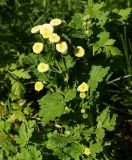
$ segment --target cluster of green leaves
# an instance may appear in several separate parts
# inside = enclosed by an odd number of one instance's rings
[[[17,133],[17,128],[18,128],[17,124],[14,124],[14,129],[16,129],[16,133],[14,135],[12,132],[12,125],[9,120],[7,121],[1,121],[0,124],[1,129],[0,130],[1,143],[0,146],[1,150],[0,151],[1,152],[0,157],[1,159],[5,158],[11,160],[11,159],[20,160],[30,159],[29,160],[37,159],[41,160],[42,158],[41,152],[37,149],[36,145],[33,142],[31,143],[30,139],[34,130],[35,126],[35,121],[33,120],[26,121],[21,123],[20,127],[18,132]],[[15,157],[14,155],[15,153]]]
[[[89,156],[89,160],[90,159],[94,158],[99,157],[97,158],[105,156],[101,154],[104,149],[105,149],[105,152],[108,151],[105,147],[111,145],[111,141],[107,142],[104,139],[107,130],[108,131],[113,131],[116,124],[116,115],[113,115],[110,119],[110,115],[109,108],[107,108],[102,112],[101,112],[99,116],[97,118],[97,126],[94,126],[93,121],[91,127],[88,121],[85,122],[85,124],[78,124],[74,126],[70,126],[70,127],[65,124],[61,125],[63,126],[56,125],[61,131],[60,133],[56,131],[53,132],[48,134],[48,140],[46,143],[46,147],[49,149],[53,150],[53,154],[57,155],[59,158],[60,159],[69,159],[69,160],[73,158],[76,159],[84,159],[88,156],[85,156],[84,152],[84,148],[85,150],[86,146],[89,146],[91,150],[91,156]],[[100,154],[100,156],[96,156]],[[94,136],[94,140],[93,138]]]
[[[115,42],[115,40],[111,38],[110,37],[109,29],[107,32],[107,27],[105,27],[111,24],[111,23],[115,23],[121,25],[123,25],[128,18],[130,14],[132,9],[131,8],[123,9],[114,9],[108,10],[106,6],[106,3],[103,2],[99,3],[95,3],[91,0],[92,1],[89,1],[84,12],[85,13],[80,14],[76,13],[69,25],[71,27],[77,30],[75,34],[74,31],[72,36],[77,37],[84,39],[85,39],[90,43],[93,48],[93,55],[103,53],[107,55],[118,56],[121,54],[119,49],[118,48],[113,46]],[[80,35],[81,32],[81,37]]]
[[[63,1],[59,0],[53,1],[48,0],[38,1],[23,1],[17,0],[12,3],[7,0],[0,1],[0,6],[5,6],[6,10],[10,9],[6,15],[6,19],[1,20],[6,24],[8,16],[13,20],[11,29],[8,34],[2,37],[4,43],[0,46],[3,52],[0,67],[0,95],[0,159],[17,160],[31,160],[54,159],[66,160],[75,159],[75,160],[86,159],[92,160],[93,159],[114,159],[115,151],[109,152],[113,143],[114,139],[110,138],[108,135],[113,133],[116,125],[116,114],[113,114],[108,104],[104,105],[100,100],[102,89],[104,90],[111,74],[110,61],[116,56],[120,56],[121,52],[115,45],[116,40],[112,37],[108,27],[111,23],[117,23],[118,26],[123,25],[129,16],[132,8],[122,9],[117,9],[108,10],[106,2],[95,3],[91,0],[86,5],[86,1]],[[54,17],[65,18],[68,23],[63,25],[56,31],[68,45],[68,53],[62,54],[57,52],[54,44],[50,44],[39,36],[34,37],[30,35],[31,26],[46,22]],[[32,45],[35,40],[40,41],[44,44],[44,51],[38,55],[31,53]],[[90,87],[84,99],[80,98],[76,88],[83,82],[86,82]],[[49,63],[50,69],[47,73],[39,73],[37,67],[40,62]],[[78,58],[74,56],[74,47],[81,46],[85,49],[85,53],[84,57]],[[43,91],[37,92],[34,89],[34,82],[41,81],[45,83]],[[20,39],[23,34],[21,41],[9,42],[9,35],[15,39]],[[88,156],[85,152],[85,148],[90,148],[90,153]],[[75,13],[77,9],[79,11],[72,17],[71,22],[69,17]],[[11,9],[14,14],[8,15]],[[2,27],[3,31],[10,26],[6,25],[6,28]],[[31,21],[24,22],[28,17]],[[81,11],[85,4],[85,9],[82,13]],[[8,2],[14,7],[10,8]],[[34,8],[35,4],[40,10]],[[24,11],[29,7],[29,12]],[[69,12],[64,12],[67,8]],[[7,44],[10,44],[6,50]],[[45,13],[42,12],[45,8]],[[26,52],[26,54],[21,53]]]

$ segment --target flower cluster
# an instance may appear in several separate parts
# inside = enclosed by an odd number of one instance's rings
[[[55,44],[56,51],[63,54],[67,52],[68,48],[68,44],[64,41],[60,39],[62,38],[56,33],[55,32],[55,27],[56,27],[62,24],[64,22],[60,19],[56,18],[50,21],[50,23],[46,23],[41,25],[34,26],[31,30],[31,33],[39,33],[44,39],[48,39],[50,43]],[[34,53],[36,54],[40,54],[43,50],[44,46],[44,44],[40,42],[35,42],[32,48]],[[80,95],[81,98],[85,98],[86,96],[85,92],[88,91],[89,86],[85,83],[84,82],[76,89],[81,92]],[[83,57],[85,55],[85,51],[83,47],[82,46],[78,46],[74,48],[74,56],[77,57]],[[37,68],[38,72],[43,73],[48,71],[50,67],[49,66],[49,65],[43,62],[40,62]],[[40,86],[40,81],[38,84],[36,81],[35,86],[35,90],[39,91],[43,89],[43,85],[41,84]]]
[[[65,41],[61,41],[61,40],[60,36],[56,33],[54,33],[55,28],[54,27],[61,25],[62,21],[61,19],[56,18],[54,19],[53,19],[49,22],[51,23],[47,23],[42,25],[38,25],[34,27],[31,29],[31,33],[37,33],[39,32],[41,36],[45,39],[47,39],[51,42],[49,43],[56,43],[56,50],[61,53],[65,53],[68,49],[68,46],[66,42]],[[33,52],[37,54],[41,53],[43,49],[43,47],[42,43],[36,42],[33,46]]]
[[[56,43],[56,50],[61,53],[65,53],[68,49],[68,46],[66,42],[65,41],[61,41],[61,40],[60,36],[56,33],[54,33],[55,29],[54,27],[61,25],[62,21],[61,19],[56,18],[54,19],[53,19],[48,23],[40,25],[35,26],[31,29],[31,33],[37,33],[39,32],[41,36],[45,39],[47,39],[51,42],[49,43]],[[39,42],[38,42],[34,43],[34,44],[32,48],[34,53],[39,54],[41,53],[44,47],[43,43]],[[43,73],[48,71],[49,69],[49,65],[43,62],[39,63],[39,64],[37,68],[38,72]],[[38,81],[39,82],[36,82],[34,87],[36,91],[40,91],[42,90],[44,86],[43,87],[43,83]]]

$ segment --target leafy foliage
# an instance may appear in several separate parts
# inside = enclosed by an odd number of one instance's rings
[[[113,61],[117,58],[123,56],[118,37],[124,25],[130,22],[129,18],[132,10],[128,4],[128,8],[121,8],[124,4],[126,5],[125,1],[120,2],[119,7],[114,8],[116,2],[112,0],[108,1],[78,0],[54,0],[28,0],[30,1],[22,0],[12,1],[8,0],[0,0],[1,18],[1,22],[0,27],[1,31],[0,48],[1,52],[0,65],[0,159],[17,160],[35,160],[52,159],[57,160],[86,159],[90,160],[95,159],[116,159],[117,153],[121,150],[116,146],[119,142],[115,137],[121,136],[115,129],[117,122],[118,115],[114,113],[113,108],[109,102],[105,103],[104,96],[107,91],[108,81],[113,73],[112,69]],[[46,39],[38,32],[31,35],[31,28],[35,26],[50,23],[55,18],[60,18],[61,25],[53,26],[54,32],[60,37],[60,41],[64,41],[66,45],[64,54],[57,49],[57,42],[54,43],[49,41],[51,37]],[[36,42],[43,43],[43,50],[39,53],[35,55],[32,45]],[[41,72],[38,67],[40,63],[45,63],[49,66],[46,72]],[[124,42],[127,49],[126,36]],[[125,53],[131,50],[131,44],[130,47]],[[126,67],[131,68],[130,64]],[[59,49],[63,49],[63,45]],[[108,151],[112,149],[112,153]],[[45,69],[42,66],[41,70]],[[129,70],[129,75],[132,72]]]
[[[31,78],[28,72],[26,71],[23,70],[25,69],[21,69],[19,70],[15,70],[11,73],[14,74],[16,77],[26,79],[30,79]]]
[[[29,140],[31,137],[34,130],[34,128],[33,128],[35,124],[35,121],[30,121],[26,124],[22,123],[19,130],[19,136],[15,136],[16,143],[20,145],[21,148],[25,147],[29,142]]]
[[[114,128],[116,124],[116,115],[113,115],[111,119],[110,117],[109,108],[107,108],[101,112],[100,116],[97,117],[98,125],[97,123],[98,128],[103,127],[110,131],[114,130]]]
[[[30,146],[26,149],[27,148],[23,148],[19,154],[18,152],[15,158],[17,160],[21,160],[19,159],[23,160],[27,159],[30,160],[37,159],[35,160],[39,159],[37,160],[42,160],[42,156],[40,151],[38,150],[37,149],[35,146]]]
[[[65,93],[65,97],[64,101],[67,102],[68,102],[74,99],[75,97],[76,99],[76,89],[70,89],[72,90],[67,90],[63,93]]]
[[[113,10],[113,12],[118,14],[120,16],[119,20],[121,23],[125,23],[125,22],[128,18],[132,10],[131,8],[124,9],[120,9],[120,10],[116,8],[116,9]]]
[[[90,78],[88,82],[90,86],[90,94],[92,94],[95,90],[96,92],[97,86],[98,88],[98,83],[101,82],[108,72],[109,71],[109,67],[103,68],[101,67],[103,66],[92,66],[92,70],[90,72]]]
[[[54,120],[56,117],[60,117],[63,114],[64,110],[65,102],[63,100],[63,96],[59,93],[52,93],[54,94],[49,94],[43,97],[39,100],[39,102],[41,109],[39,114],[43,117],[42,122],[45,126],[50,120]]]

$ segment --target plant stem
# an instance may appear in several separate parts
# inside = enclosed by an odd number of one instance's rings
[[[130,74],[131,75],[127,75],[123,77],[119,77],[115,79],[108,82],[106,83],[109,84],[110,84],[123,79],[131,77],[132,75]]]
[[[126,35],[127,37],[126,32],[126,26],[124,26],[124,38],[122,34],[121,36],[122,44],[123,45],[124,55],[126,63],[126,69],[125,70],[126,74],[131,74],[131,62],[129,58],[128,49],[127,39]]]

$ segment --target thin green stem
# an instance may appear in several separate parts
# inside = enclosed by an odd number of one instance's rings
[[[57,68],[52,67],[52,71],[55,72],[60,73],[58,74],[63,73],[61,71],[56,69]]]
[[[108,82],[106,83],[109,84],[110,84],[123,79],[131,77],[132,75],[130,74],[131,75],[127,75],[123,77],[119,77],[115,79]]]
[[[30,82],[26,82],[24,83],[25,85],[30,84],[34,84],[36,83],[32,81]]]
[[[110,157],[107,156],[105,152],[103,152],[103,153],[105,160],[109,160]]]
[[[124,35],[125,36],[121,35],[121,39],[123,47],[125,60],[126,62],[126,66],[125,73],[127,74],[131,74],[131,62],[129,58],[128,49],[127,39],[126,34],[126,26],[124,26]]]
[[[62,70],[57,61],[56,59],[55,62],[58,68],[60,73],[62,73]]]

